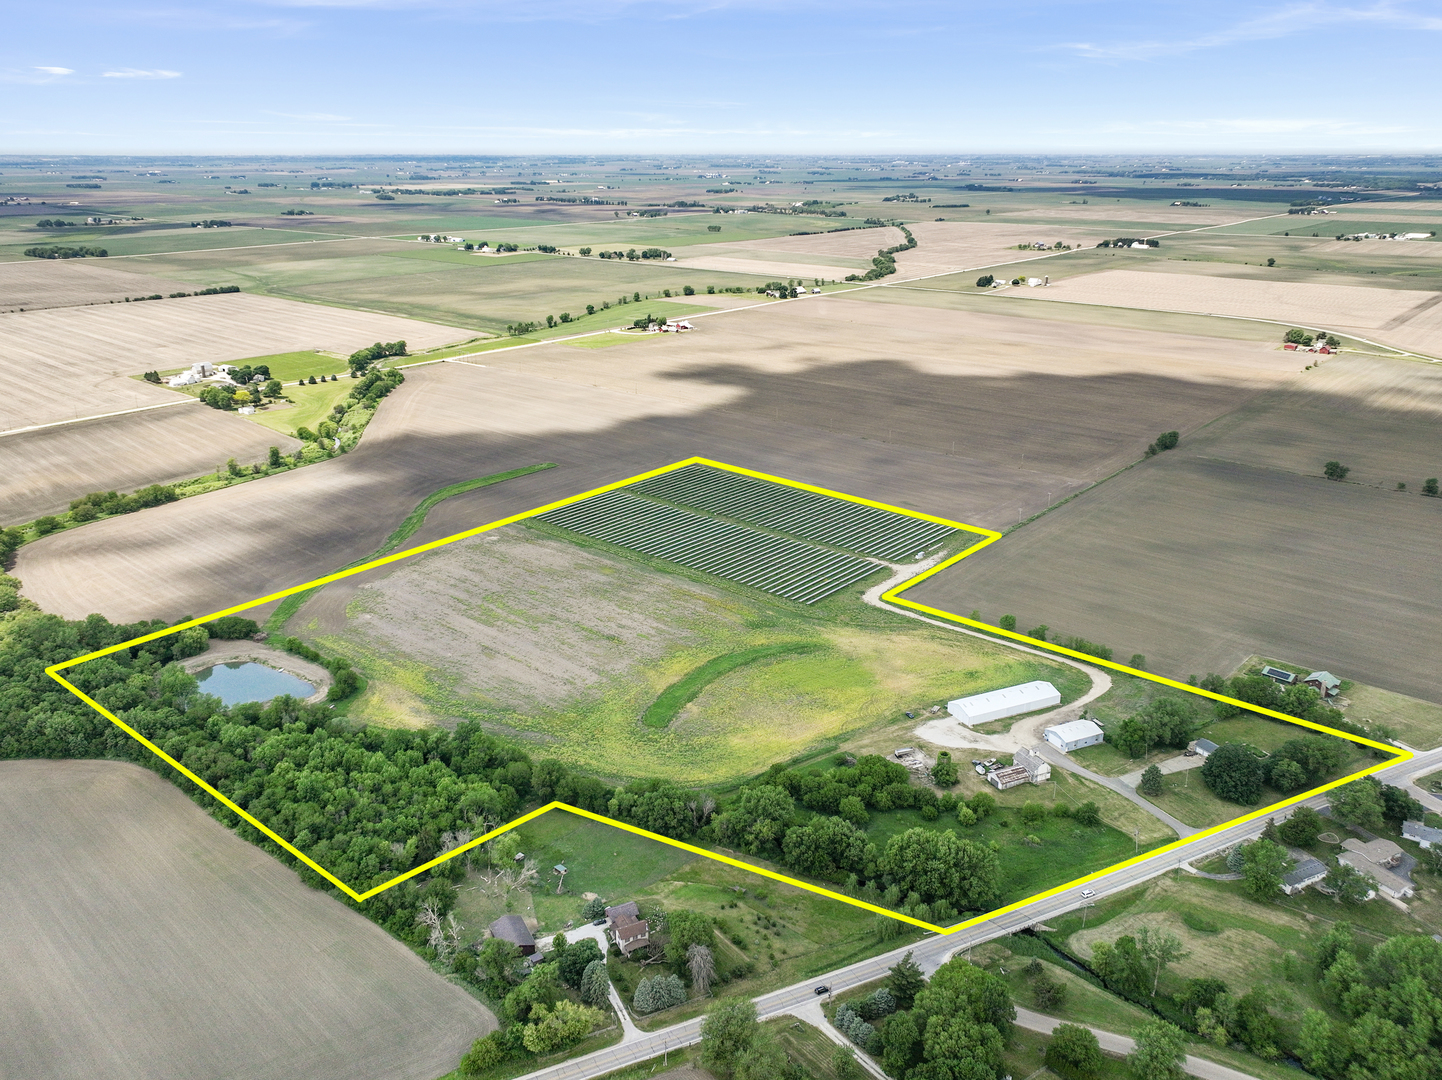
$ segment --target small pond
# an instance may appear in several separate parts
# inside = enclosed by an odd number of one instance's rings
[[[236,662],[218,665],[199,672],[197,678],[201,692],[219,697],[227,706],[248,702],[262,702],[287,694],[299,699],[306,699],[316,692],[315,686],[297,677],[256,662]]]

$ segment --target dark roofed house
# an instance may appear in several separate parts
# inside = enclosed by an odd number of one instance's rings
[[[633,951],[646,947],[649,943],[649,925],[645,920],[624,918],[612,925],[611,932],[612,939],[624,956],[629,957]]]
[[[1442,847],[1442,829],[1425,825],[1421,821],[1409,820],[1403,823],[1402,835],[1404,839],[1418,843],[1424,850],[1437,846]]]
[[[533,955],[536,951],[535,941],[521,916],[514,914],[508,914],[497,919],[489,927],[492,937],[508,941],[516,945],[523,956]]]
[[[622,920],[632,921],[640,919],[638,902],[632,901],[615,906],[605,908],[605,916],[609,927],[613,927]]]
[[[1327,872],[1327,866],[1316,858],[1308,856],[1297,860],[1295,868],[1282,876],[1282,888],[1286,895],[1293,895],[1325,879]]]

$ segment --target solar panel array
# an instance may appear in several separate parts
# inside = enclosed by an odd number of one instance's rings
[[[717,519],[615,489],[538,516],[542,521],[683,566],[735,581],[787,599],[812,604],[876,571],[874,562]]]
[[[930,521],[699,464],[693,464],[633,485],[636,491],[686,507],[692,508],[883,559],[895,560],[914,555],[942,541],[954,529]]]

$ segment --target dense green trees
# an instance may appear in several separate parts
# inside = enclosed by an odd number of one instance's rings
[[[1107,730],[1106,739],[1122,751],[1132,757],[1143,756],[1155,746],[1185,747],[1191,738],[1196,713],[1188,703],[1176,698],[1165,697],[1156,699],[1143,709]]]
[[[732,1076],[738,1060],[754,1043],[760,1031],[755,1005],[751,1001],[731,998],[718,1002],[707,1015],[702,1025],[702,1050],[701,1059],[703,1066],[724,1080]]]
[[[353,377],[365,374],[376,361],[389,357],[407,355],[406,341],[397,341],[389,343],[376,342],[371,346],[356,351],[349,357],[348,364]]]
[[[1045,1053],[1045,1066],[1065,1080],[1092,1080],[1100,1071],[1104,1063],[1096,1035],[1087,1027],[1071,1024],[1061,1024],[1053,1032]]]
[[[1292,862],[1284,848],[1268,839],[1263,838],[1245,846],[1242,859],[1244,883],[1248,893],[1256,900],[1270,899],[1281,893],[1284,874],[1291,870]]]
[[[1154,1019],[1145,1023],[1133,1033],[1136,1048],[1128,1057],[1128,1064],[1136,1080],[1182,1080],[1184,1075],[1181,1064],[1185,1056],[1184,1037],[1181,1029],[1164,1020]]]
[[[961,910],[981,910],[996,899],[999,877],[998,853],[989,845],[960,838],[955,833],[917,827],[891,838],[881,858],[880,868],[888,883],[896,885],[904,896],[915,892],[927,905],[943,899]]]
[[[1442,944],[1421,933],[1391,937],[1363,957],[1342,923],[1326,938],[1323,959],[1331,959],[1324,970],[1323,992],[1340,1011],[1339,1019],[1318,1010],[1307,1010],[1298,1041],[1298,1056],[1311,1072],[1335,1080],[1358,1077],[1379,1080],[1436,1080],[1442,1072]]]
[[[885,1018],[870,1048],[881,1055],[886,1072],[900,1080],[994,1080],[1002,1074],[1002,1052],[1010,1037],[1015,1013],[1004,981],[959,957],[942,966],[905,1007]]]
[[[1261,765],[1248,746],[1239,742],[1229,742],[1220,746],[1208,756],[1200,771],[1203,780],[1212,791],[1221,798],[1244,805],[1251,805],[1257,801],[1263,787],[1263,771]]]

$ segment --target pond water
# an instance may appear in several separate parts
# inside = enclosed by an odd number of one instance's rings
[[[248,702],[264,702],[285,693],[302,700],[315,693],[316,687],[297,677],[256,662],[237,662],[218,665],[197,673],[200,691],[219,697],[227,706]]]

